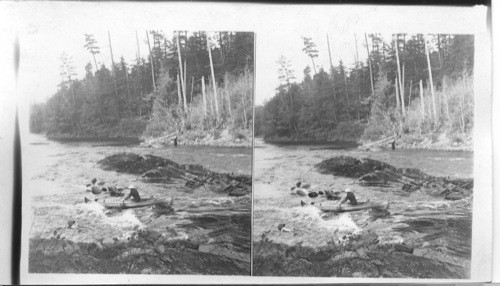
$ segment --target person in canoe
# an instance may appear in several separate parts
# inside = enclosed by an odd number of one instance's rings
[[[345,197],[342,200],[339,205],[340,206],[348,201],[349,201],[349,204],[353,205],[357,205],[358,203],[356,198],[354,194],[351,190],[352,189],[347,188],[342,192],[345,193]]]
[[[138,190],[132,185],[130,185],[123,191],[127,191],[127,192],[123,200],[124,203],[127,199],[128,199],[132,197],[135,202],[140,202],[141,200]]]

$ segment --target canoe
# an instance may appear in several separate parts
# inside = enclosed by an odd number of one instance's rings
[[[312,205],[324,212],[347,212],[364,210],[369,209],[386,210],[389,208],[389,204],[386,200],[382,202],[370,202],[360,203],[357,205],[345,205],[339,206],[339,204],[332,204]]]
[[[97,201],[95,202],[100,203],[106,208],[112,208],[123,209],[136,208],[150,206],[154,205],[158,205],[166,207],[170,206],[172,203],[172,198],[168,197],[161,198],[149,198],[141,200],[140,202],[130,201],[123,202],[123,200],[109,199],[101,201]],[[85,202],[92,201],[86,198],[85,197]]]
[[[144,199],[139,202],[132,201],[128,201],[124,202],[121,200],[118,201],[114,200],[105,200],[103,203],[104,207],[109,208],[117,208],[121,209],[136,208],[157,205],[165,206],[166,207],[171,205],[172,203],[172,199],[168,197],[166,198],[154,198]]]

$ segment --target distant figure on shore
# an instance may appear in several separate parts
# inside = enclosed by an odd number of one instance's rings
[[[341,205],[348,201],[352,205],[357,205],[358,203],[354,194],[349,188],[348,188],[343,191],[346,194],[344,198],[340,203],[339,205]]]
[[[174,146],[177,147],[178,143],[178,137],[176,136],[173,141],[174,141]]]
[[[132,197],[135,202],[140,202],[141,200],[138,190],[132,185],[130,185],[124,190],[128,191],[127,196],[126,194],[123,200],[124,203],[127,199],[128,199]]]
[[[392,146],[392,150],[395,150],[396,140],[395,138],[394,140],[391,144]]]

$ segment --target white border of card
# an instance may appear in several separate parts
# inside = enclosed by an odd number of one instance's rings
[[[265,43],[259,41],[259,34],[277,33],[281,30],[289,30],[304,33],[311,29],[320,30],[342,22],[342,29],[355,32],[430,33],[475,34],[475,65],[474,91],[475,95],[474,166],[473,234],[471,278],[467,280],[426,279],[425,282],[490,282],[492,275],[492,187],[491,76],[491,41],[487,23],[487,7],[460,8],[454,7],[416,7],[325,5],[281,5],[213,3],[161,3],[115,2],[108,3],[52,2],[2,2],[0,9],[6,11],[4,21],[10,31],[17,31],[22,45],[23,38],[29,36],[27,31],[34,27],[41,29],[55,29],[64,25],[71,25],[80,31],[103,29],[161,29],[245,31],[255,32],[256,46],[256,78],[255,87],[259,91],[259,69],[274,63],[266,63],[259,60],[259,55],[265,52]],[[22,256],[21,261],[21,284],[75,284],[104,283],[109,284],[122,283],[174,284],[193,283],[201,284],[250,283],[336,283],[423,282],[419,279],[345,278],[259,277],[239,277],[172,275],[130,275],[34,274],[28,273],[27,260],[28,238],[26,234],[30,224],[23,220]],[[28,131],[28,119],[27,104],[19,93],[21,141]],[[28,204],[23,204],[23,212],[30,210]]]

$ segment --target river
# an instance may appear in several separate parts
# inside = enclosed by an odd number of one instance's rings
[[[420,192],[405,195],[397,190],[389,188],[360,186],[355,179],[322,174],[316,171],[314,166],[323,160],[342,155],[380,160],[399,168],[417,168],[430,175],[457,178],[473,178],[473,152],[448,152],[421,150],[398,150],[362,151],[357,149],[339,150],[333,146],[283,145],[273,145],[264,143],[262,139],[256,139],[254,158],[254,211],[253,236],[254,242],[259,240],[265,235],[270,241],[291,246],[300,245],[319,249],[334,241],[338,243],[367,231],[378,235],[378,245],[403,243],[415,248],[414,254],[449,263],[470,269],[472,213],[472,203],[470,199],[451,201],[429,196]],[[297,196],[291,189],[298,181],[311,184],[316,191],[331,189],[338,190],[349,188],[355,193],[358,200],[388,201],[390,215],[377,218],[371,211],[362,211],[338,214],[326,214],[311,206],[301,207],[301,201],[319,203],[327,200],[323,197],[313,198]],[[288,232],[278,230],[278,224],[284,224]],[[254,252],[254,257],[261,255]]]
[[[184,208],[192,206],[237,207],[250,208],[251,196],[233,197],[218,195],[201,188],[189,190],[174,184],[146,182],[141,180],[135,175],[102,170],[97,163],[108,156],[122,152],[132,152],[138,154],[149,154],[164,157],[181,164],[198,164],[214,172],[251,175],[252,150],[248,148],[193,147],[187,146],[156,148],[147,148],[133,142],[120,141],[72,142],[59,142],[48,140],[45,136],[32,134],[22,139],[23,181],[23,205],[29,205],[28,212],[23,213],[25,223],[30,225],[29,238],[51,239],[58,236],[67,240],[84,243],[111,244],[118,241],[128,241],[135,231],[143,229],[153,230],[163,234],[167,233],[169,239],[173,239],[197,241],[200,245],[199,251],[213,252],[213,247],[204,247],[210,239],[209,234],[217,227],[215,222],[221,217],[209,217],[213,227],[199,226],[206,221],[188,214],[175,213],[157,218],[151,211],[151,207],[123,210],[124,211],[107,210],[100,204],[84,203],[85,197],[93,198],[92,194],[86,191],[86,185],[94,178],[108,186],[120,186],[125,187],[132,184],[140,191],[141,197],[158,196],[168,196],[174,198],[174,209]],[[236,222],[238,229],[248,227],[242,231],[243,235],[247,234],[248,250],[236,249],[218,254],[243,261],[250,265],[250,212]],[[228,228],[227,218],[222,220]],[[229,224],[235,221],[229,218]],[[68,227],[70,221],[75,223]]]

